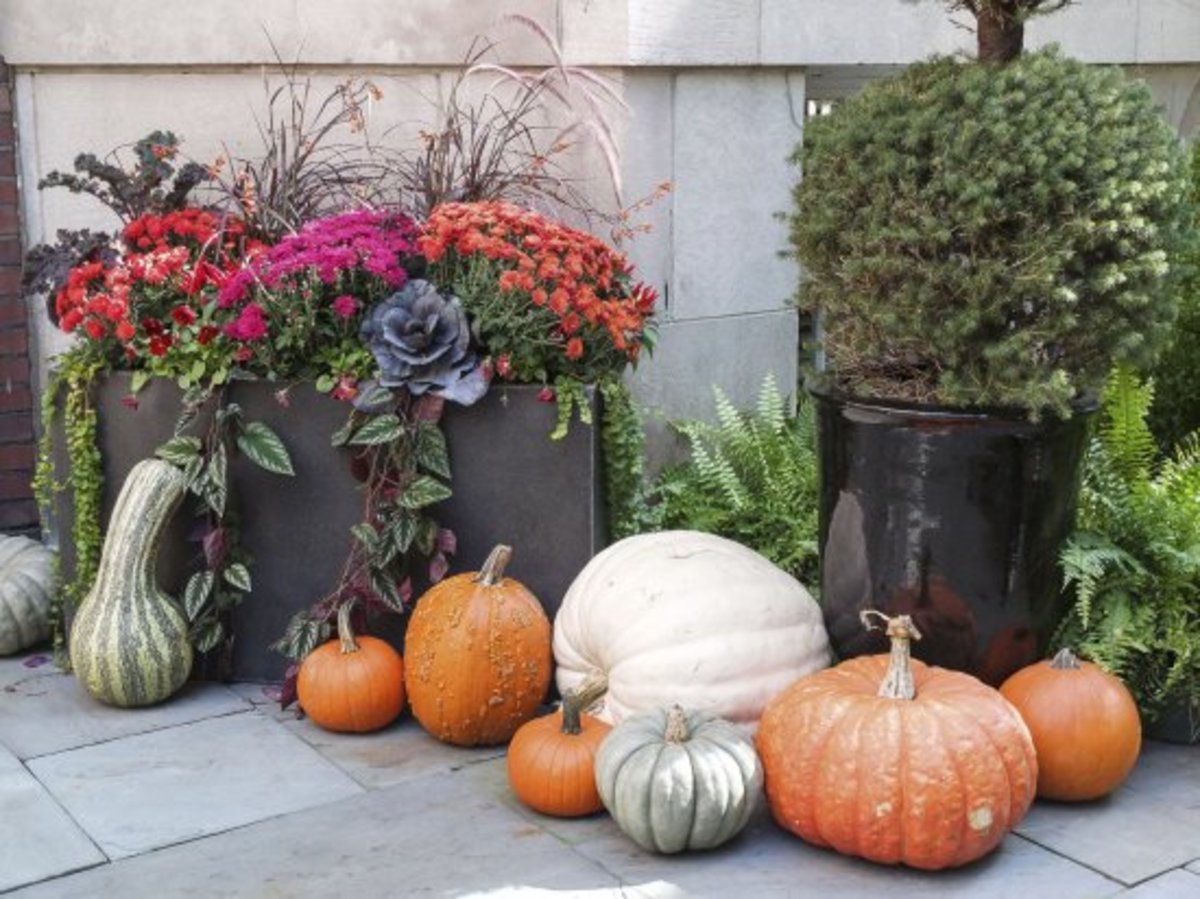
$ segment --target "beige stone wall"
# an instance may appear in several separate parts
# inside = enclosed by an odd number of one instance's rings
[[[634,260],[664,296],[660,349],[634,378],[640,397],[659,412],[654,429],[661,434],[665,419],[708,412],[713,383],[743,402],[752,398],[767,371],[789,385],[796,377],[797,320],[788,306],[798,271],[780,255],[786,232],[774,214],[787,209],[789,188],[797,176],[785,159],[801,136],[806,97],[842,96],[868,80],[933,52],[966,48],[972,36],[946,19],[937,0],[492,0],[112,0],[104,5],[74,0],[0,0],[0,52],[14,68],[25,238],[30,246],[63,226],[107,223],[93,204],[62,191],[38,192],[31,188],[50,169],[67,169],[78,150],[104,150],[162,127],[178,132],[192,157],[208,161],[224,148],[250,153],[255,145],[254,113],[263,107],[262,73],[278,54],[313,73],[319,88],[353,73],[369,74],[384,89],[385,98],[371,109],[372,128],[398,144],[420,127],[478,33],[496,38],[499,58],[513,65],[544,65],[551,59],[522,28],[499,21],[498,10],[530,16],[556,36],[568,61],[602,68],[616,79],[630,110],[618,127],[627,197],[642,196],[661,180],[672,180],[675,192],[651,211],[656,230],[633,245]],[[1090,0],[1028,28],[1031,46],[1056,41],[1085,60],[1126,64],[1151,84],[1169,119],[1189,135],[1200,129],[1200,0]],[[39,364],[63,344],[34,309]],[[598,161],[584,156],[579,173],[597,177]]]

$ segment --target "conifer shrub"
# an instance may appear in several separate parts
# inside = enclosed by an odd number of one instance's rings
[[[821,317],[825,353],[835,386],[853,394],[954,406],[1018,407],[1035,417],[1045,411],[1068,415],[1071,402],[1100,387],[1115,360],[1147,365],[1169,333],[1178,306],[1169,283],[1172,259],[1186,233],[1189,177],[1180,140],[1158,113],[1145,86],[1112,67],[1093,67],[1064,57],[1053,47],[996,66],[941,57],[911,66],[901,76],[872,85],[828,116],[812,120],[794,158],[804,169],[790,219],[792,245],[805,270],[799,305]]]

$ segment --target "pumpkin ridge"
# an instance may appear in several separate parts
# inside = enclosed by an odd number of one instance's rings
[[[946,719],[942,717],[946,710],[944,704],[939,704],[938,714],[929,714],[929,703],[921,710],[927,720],[931,722],[939,743],[943,746],[953,771],[959,794],[963,820],[955,823],[959,825],[949,829],[953,836],[954,842],[952,851],[947,853],[939,845],[939,855],[949,855],[953,860],[952,865],[956,866],[964,863],[964,851],[970,848],[966,841],[972,805],[972,800],[968,778],[965,777],[955,734],[947,732]]]
[[[824,762],[831,743],[839,728],[835,726],[829,726],[822,735],[820,743],[815,747],[813,768],[814,776],[814,799],[819,791],[824,797],[824,792],[820,787],[820,774],[825,768]],[[814,813],[811,820],[812,826],[820,845],[827,846],[832,846],[832,842],[824,836],[819,814],[822,804],[819,800],[814,803]],[[836,719],[839,726],[851,714],[861,711],[862,702],[860,697],[848,696],[844,704],[838,703],[843,709],[843,713]]]
[[[1011,829],[1021,818],[1015,817],[1013,807],[1015,792],[1015,786],[1008,760],[1001,749],[990,729],[981,721],[966,711],[955,706],[941,703],[940,708],[942,713],[948,710],[958,719],[970,722],[978,732],[983,734],[999,762],[1005,781],[1004,800],[1005,804],[1003,825],[1000,829],[1002,833]],[[970,805],[966,809],[970,814]]]

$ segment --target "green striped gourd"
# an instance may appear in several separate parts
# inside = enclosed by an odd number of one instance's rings
[[[0,536],[0,656],[10,655],[48,639],[51,631],[49,612],[53,593],[57,590],[56,564],[53,553],[40,543],[23,536]]]
[[[162,532],[186,492],[186,478],[180,470],[165,462],[155,459],[139,462],[130,473],[117,500],[101,556],[95,584],[79,608],[71,631],[70,659],[77,678],[94,698],[118,707],[142,706],[162,702],[182,687],[190,672],[192,657],[187,620],[174,601],[157,584],[155,569]]]

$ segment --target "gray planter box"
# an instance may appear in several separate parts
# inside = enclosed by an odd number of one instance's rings
[[[450,446],[454,496],[433,510],[438,520],[458,535],[458,553],[451,561],[451,573],[476,569],[494,544],[503,542],[515,547],[509,573],[532,590],[552,617],[573,577],[606,542],[598,430],[575,423],[564,441],[550,441],[557,408],[537,400],[538,387],[498,385],[473,408],[448,405],[442,423]],[[270,649],[292,615],[327,594],[338,580],[351,542],[349,528],[362,519],[362,495],[349,469],[350,451],[331,447],[330,436],[346,418],[348,406],[301,384],[289,390],[286,409],[274,396],[279,385],[243,381],[232,386],[230,399],[241,405],[248,420],[263,421],[279,434],[287,446],[297,474],[294,478],[272,475],[239,458],[231,466],[231,500],[240,518],[243,545],[252,557],[253,589],[233,615],[234,645],[224,675],[243,680],[278,680],[286,661]],[[105,470],[104,522],[130,469],[170,437],[181,406],[179,389],[165,381],[151,383],[139,395],[136,411],[121,404],[129,386],[129,374],[113,375],[98,387],[99,439]],[[177,596],[188,575],[200,565],[200,545],[189,540],[195,505],[181,510],[165,539],[158,570],[164,587]],[[69,509],[63,509],[58,530],[68,572],[72,563]],[[386,622],[384,635],[401,647],[403,621]],[[599,395],[589,393],[594,415],[599,415]],[[205,676],[218,674],[210,660]]]

